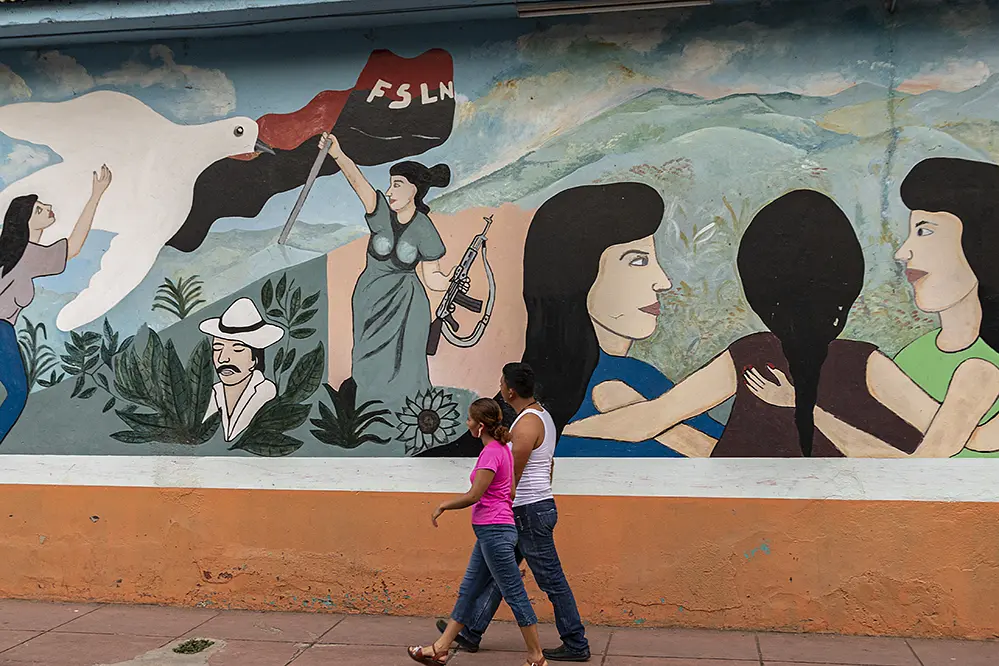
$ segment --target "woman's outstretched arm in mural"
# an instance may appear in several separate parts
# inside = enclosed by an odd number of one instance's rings
[[[93,178],[92,193],[68,239],[67,250],[67,259],[72,259],[78,256],[92,228],[93,221],[101,198],[108,188],[112,179],[112,173],[106,165],[102,165],[99,173],[94,171]]]
[[[365,209],[365,213],[369,215],[374,213],[377,205],[377,192],[362,173],[357,165],[345,154],[336,137],[324,132],[320,140],[320,148],[330,141],[328,155],[337,163],[348,182],[357,195]]]
[[[925,434],[916,450],[911,454],[901,451],[872,435],[844,422],[817,405],[814,412],[816,426],[843,454],[853,457],[952,457],[968,446],[993,447],[979,450],[995,450],[999,443],[990,444],[987,436],[976,436],[981,429],[978,424],[999,396],[999,368],[981,359],[969,359],[960,365],[952,378],[947,395],[942,404],[930,397],[889,359],[880,353],[873,353],[868,361],[866,380],[871,396]],[[789,378],[778,370],[771,370],[778,380],[777,385],[766,379],[752,367],[744,374],[746,384],[756,396],[772,405],[791,408],[794,404],[794,390]]]
[[[571,423],[565,428],[564,433],[572,436],[635,442],[658,438],[662,434],[684,421],[704,413],[720,404],[735,394],[738,380],[731,355],[727,350],[658,398],[632,404]],[[599,385],[593,390],[596,396],[601,389]]]
[[[717,443],[717,439],[684,423],[680,423],[654,438],[657,442],[678,452],[687,457],[709,457]],[[593,391],[594,405],[601,414],[646,401],[643,395],[626,383],[619,380],[601,382]]]
[[[365,214],[370,215],[375,212],[378,201],[378,193],[366,178],[355,163],[345,154],[336,137],[324,132],[320,140],[320,146],[325,145],[326,141],[330,141],[328,153],[334,160],[357,195],[365,209]],[[440,260],[421,262],[416,269],[424,285],[431,291],[440,292],[448,291],[450,279],[450,274],[442,269]]]

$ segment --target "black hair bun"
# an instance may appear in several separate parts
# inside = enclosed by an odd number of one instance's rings
[[[450,184],[451,180],[451,169],[445,164],[438,164],[428,169],[427,174],[428,185],[431,187],[444,188]]]

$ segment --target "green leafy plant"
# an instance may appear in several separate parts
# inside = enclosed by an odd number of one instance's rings
[[[57,375],[56,370],[59,366],[59,360],[54,349],[47,342],[47,330],[43,323],[34,323],[26,317],[22,317],[24,326],[18,335],[18,344],[26,374],[29,390],[36,385],[46,388],[53,386],[66,377],[61,373]],[[46,373],[50,373],[48,378],[43,377]]]
[[[107,412],[114,408],[119,398],[112,388],[107,375],[113,374],[113,363],[116,356],[129,348],[133,341],[134,337],[127,338],[119,344],[119,335],[105,318],[103,325],[103,334],[91,331],[80,333],[75,331],[71,332],[71,340],[65,343],[66,354],[61,356],[63,370],[69,375],[76,378],[71,398],[90,399],[99,390],[108,396],[102,411]]]
[[[296,351],[292,346],[292,340],[302,340],[310,338],[316,333],[316,329],[306,326],[318,312],[318,308],[313,307],[319,302],[320,292],[316,292],[304,298],[301,287],[296,287],[294,279],[289,280],[285,272],[275,286],[271,280],[267,280],[261,288],[260,300],[268,318],[285,328],[289,335],[283,347],[277,351],[274,362],[275,383],[280,387],[282,376],[294,365],[296,358]]]
[[[325,361],[325,350],[321,341],[313,350],[303,355],[291,371],[283,392],[262,407],[242,434],[228,450],[243,450],[256,455],[268,457],[280,457],[296,452],[305,442],[286,433],[305,423],[312,408],[310,400],[321,383]]]
[[[115,412],[130,429],[110,434],[113,439],[127,443],[159,442],[198,445],[208,441],[218,429],[221,419],[217,413],[203,422],[203,417],[211,396],[214,379],[210,342],[205,338],[193,350],[185,368],[171,339],[164,345],[155,331],[150,331],[148,341],[141,355],[133,348],[126,349],[115,360],[115,377],[114,386],[122,398],[134,404]],[[137,405],[151,411],[138,411]]]
[[[354,449],[366,443],[388,444],[390,440],[367,432],[373,424],[392,425],[384,417],[392,412],[387,409],[376,409],[383,402],[379,400],[370,400],[359,406],[356,405],[357,384],[351,377],[340,384],[339,391],[328,384],[323,385],[331,400],[333,410],[321,401],[317,404],[321,418],[310,421],[317,428],[311,431],[314,437],[321,442],[346,449]]]
[[[167,276],[162,285],[157,290],[151,310],[162,310],[174,315],[179,320],[183,320],[199,306],[207,302],[201,298],[203,287],[203,283],[198,275],[193,275],[186,279],[182,277],[175,282]]]

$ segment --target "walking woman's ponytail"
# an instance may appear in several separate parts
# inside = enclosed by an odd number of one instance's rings
[[[490,398],[480,398],[473,402],[469,409],[469,414],[472,419],[483,426],[484,432],[496,440],[504,444],[510,442],[510,430],[503,423],[503,413],[498,403]]]

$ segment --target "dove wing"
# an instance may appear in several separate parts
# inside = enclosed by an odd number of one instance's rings
[[[143,134],[147,140],[154,140],[165,124],[173,125],[135,97],[113,91],[97,91],[68,101],[51,103],[25,102],[0,106],[0,131],[15,140],[47,146],[65,159],[85,153],[99,155],[102,148],[108,148],[134,134]]]

